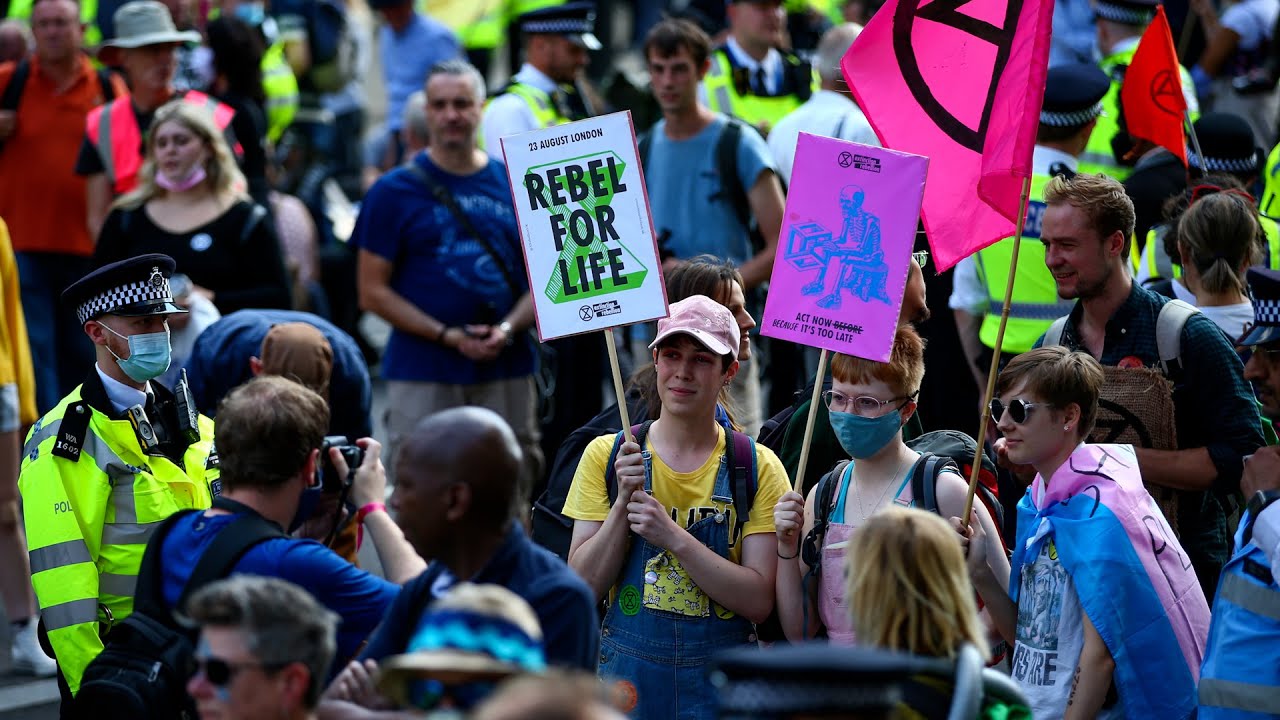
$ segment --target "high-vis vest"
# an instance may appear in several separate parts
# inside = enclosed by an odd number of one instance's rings
[[[1198,686],[1199,706],[1197,717],[1201,720],[1242,720],[1280,717],[1280,587],[1264,553],[1253,541],[1241,547],[1245,530],[1251,518],[1245,517],[1236,533],[1236,546],[1240,548],[1223,568],[1212,608],[1212,617]]]
[[[297,79],[285,56],[283,43],[277,42],[268,47],[264,54],[260,65],[266,102],[265,109],[268,125],[267,138],[272,143],[277,143],[287,128],[292,124],[299,107],[299,91]]]
[[[1121,165],[1116,158],[1111,144],[1114,137],[1121,132],[1119,122],[1121,107],[1120,94],[1125,70],[1131,62],[1137,47],[1110,55],[1101,60],[1100,67],[1111,79],[1110,88],[1102,100],[1104,112],[1097,120],[1085,149],[1079,160],[1078,173],[1101,173],[1120,181],[1127,179],[1134,168]],[[1179,67],[1181,84],[1185,94],[1195,98],[1194,83],[1185,68]],[[1199,113],[1192,113],[1193,121]]]
[[[1167,225],[1162,224],[1152,227],[1148,232],[1144,249],[1139,251],[1136,241],[1136,236],[1131,237],[1130,261],[1136,278],[1144,263],[1148,276],[1144,282],[1170,278],[1175,279],[1182,277],[1181,264],[1174,262],[1165,251],[1164,236],[1168,229]],[[1270,217],[1260,214],[1258,218],[1267,242],[1266,255],[1261,264],[1273,270],[1280,270],[1280,223]]]
[[[217,490],[218,464],[213,445],[213,420],[199,416],[200,438],[186,449],[181,467],[164,457],[144,454],[134,429],[128,419],[113,419],[99,408],[110,406],[96,371],[31,428],[25,444],[19,481],[34,591],[41,610],[41,616],[60,668],[73,694],[77,692],[84,669],[103,648],[102,632],[132,613],[134,588],[146,542],[157,524],[179,509],[208,509]]]
[[[1259,209],[1262,214],[1273,217],[1280,216],[1280,143],[1271,150],[1266,161],[1263,182],[1264,189],[1259,205]]]
[[[143,161],[142,149],[143,137],[128,96],[122,96],[105,105],[99,106],[90,111],[86,120],[86,131],[102,162],[106,176],[111,181],[114,194],[118,196],[132,191],[138,184],[137,176]],[[185,102],[207,108],[212,114],[215,125],[220,130],[225,130],[230,124],[235,113],[232,108],[203,93],[196,91],[188,91],[180,98]]]
[[[789,94],[777,96],[760,96],[750,92],[748,83],[735,82],[733,64],[726,49],[722,48],[712,52],[710,69],[703,81],[710,109],[738,118],[765,131],[805,102],[818,87],[816,74],[809,72],[810,85],[804,88],[796,88]],[[793,72],[804,64],[791,54],[783,53],[782,57],[788,71]],[[739,92],[739,84],[744,85],[743,92]]]
[[[1010,312],[1002,345],[1003,352],[1018,354],[1030,350],[1055,319],[1068,315],[1074,302],[1059,299],[1054,278],[1045,264],[1045,250],[1041,240],[1041,223],[1045,207],[1044,190],[1052,176],[1035,174],[1030,187],[1029,202],[1020,248]],[[1014,238],[1006,238],[974,254],[979,276],[988,292],[989,304],[980,329],[980,340],[989,348],[994,349],[1012,257]]]
[[[550,94],[530,85],[519,82],[511,82],[500,94],[490,98],[488,102],[503,94],[511,94],[521,99],[531,110],[540,129],[570,122],[569,118],[562,114]],[[480,149],[486,149],[483,133],[477,133],[477,144]]]
[[[469,50],[490,50],[496,48],[505,38],[505,0],[417,0],[415,7],[420,12],[444,23],[456,34],[463,47]]]
[[[98,0],[79,0],[80,10],[80,20],[85,27],[84,32],[83,44],[86,49],[92,49],[102,41],[101,32],[97,23]],[[29,21],[34,0],[14,0],[10,3],[7,17]]]

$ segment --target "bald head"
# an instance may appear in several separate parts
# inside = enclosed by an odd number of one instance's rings
[[[433,414],[421,421],[403,441],[397,460],[398,469],[407,465],[421,468],[450,482],[468,485],[471,490],[471,505],[467,518],[496,527],[505,527],[513,515],[518,478],[521,471],[521,450],[514,432],[501,416],[490,410],[477,407],[458,407]]]
[[[842,81],[841,61],[852,45],[862,30],[862,26],[856,23],[849,22],[836,25],[823,34],[816,50],[815,64],[824,87],[837,81]]]

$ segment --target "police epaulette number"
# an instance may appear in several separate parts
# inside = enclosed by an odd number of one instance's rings
[[[84,401],[69,404],[58,428],[52,453],[55,456],[70,460],[74,462],[79,460],[91,417],[92,412],[89,406]]]

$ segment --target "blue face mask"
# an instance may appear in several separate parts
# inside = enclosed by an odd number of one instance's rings
[[[894,437],[902,426],[901,410],[895,410],[877,418],[870,418],[844,412],[830,412],[831,425],[842,448],[856,459],[865,459],[873,456],[886,446]]]
[[[122,359],[107,346],[108,350],[116,360],[122,371],[130,378],[136,382],[142,383],[158,377],[167,371],[171,361],[171,352],[170,335],[168,329],[161,332],[124,336],[104,324],[98,323],[106,330],[127,341],[130,353],[128,359]]]
[[[313,516],[320,503],[324,487],[320,477],[316,477],[314,485],[305,488],[301,494],[298,506],[287,530],[290,533],[294,532]]]

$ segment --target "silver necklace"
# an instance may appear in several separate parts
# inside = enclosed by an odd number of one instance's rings
[[[888,492],[895,484],[899,475],[906,466],[908,461],[904,459],[892,476],[879,497],[873,505],[873,512],[885,498]],[[864,508],[860,491],[860,483],[854,482],[855,495],[858,503],[858,507],[860,514],[862,520],[866,520],[868,516]]]

